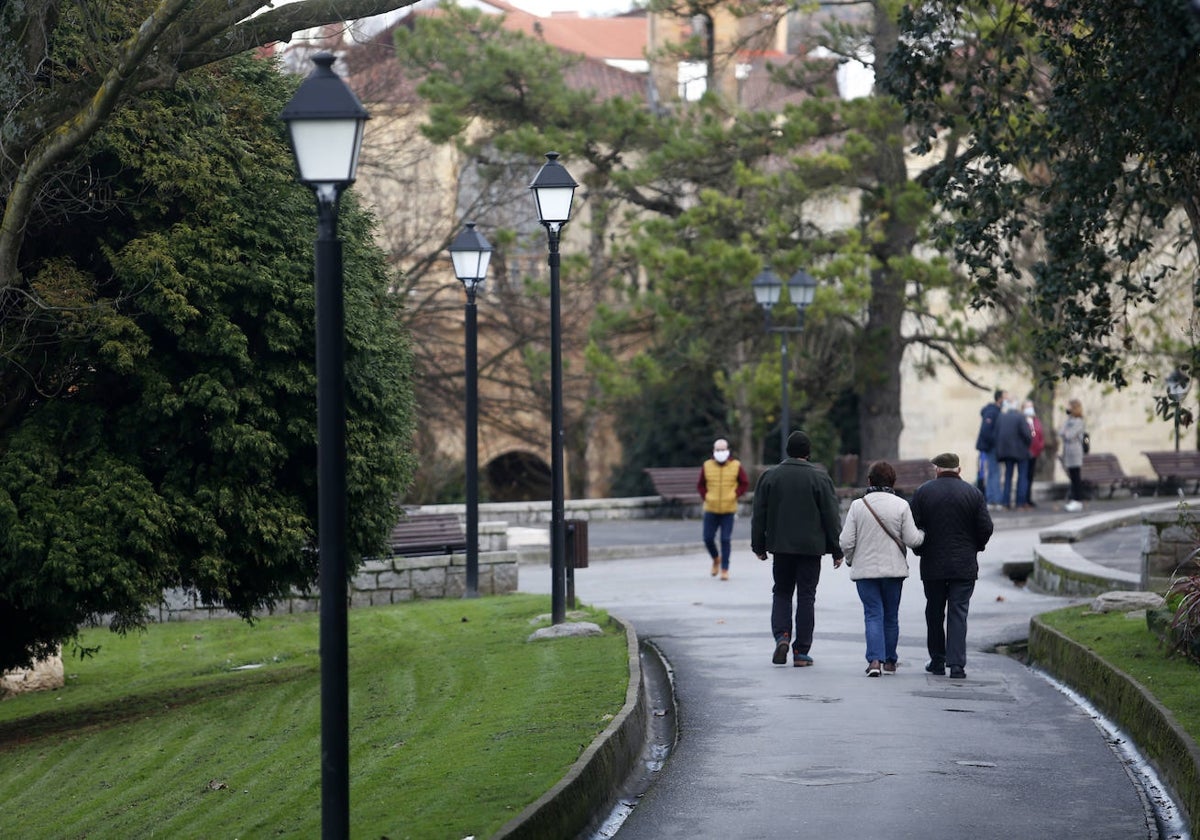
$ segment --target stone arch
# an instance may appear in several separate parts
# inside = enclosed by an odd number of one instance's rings
[[[512,451],[491,459],[484,468],[488,500],[499,502],[548,500],[551,495],[551,473],[549,465],[539,456],[527,451]]]

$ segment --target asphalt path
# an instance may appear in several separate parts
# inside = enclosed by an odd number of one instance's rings
[[[1003,520],[984,555],[969,619],[967,679],[960,681],[925,674],[924,602],[914,560],[902,603],[898,674],[866,678],[861,605],[845,568],[836,571],[826,556],[817,597],[813,668],[771,665],[771,563],[756,560],[745,547],[749,522],[738,519],[730,581],[711,578],[709,558],[697,541],[698,521],[636,525],[592,523],[592,542],[614,527],[628,540],[685,537],[677,554],[597,561],[575,572],[577,598],[625,618],[664,655],[673,673],[678,712],[678,740],[665,766],[617,831],[617,839],[826,837],[1003,840],[1018,838],[1158,838],[1142,787],[1092,715],[1042,676],[1011,658],[992,652],[997,645],[1025,639],[1030,616],[1071,602],[1020,588],[999,572],[1003,562],[1030,559],[1038,528],[1054,520],[1049,512],[1034,518]],[[548,593],[551,580],[545,565],[521,567],[520,590]]]

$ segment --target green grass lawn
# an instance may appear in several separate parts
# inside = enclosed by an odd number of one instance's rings
[[[20,696],[0,703],[0,838],[216,838],[315,837],[320,833],[320,696],[317,615],[269,618],[250,626],[235,619],[166,624],[123,638],[101,630],[85,632],[82,642],[101,651],[83,661],[65,653],[66,689]],[[360,838],[486,838],[556,783],[622,706],[629,667],[624,634],[600,612],[587,616],[606,630],[604,636],[526,642],[534,617],[551,611],[547,596],[513,595],[353,610],[349,613],[351,832]]]
[[[1128,616],[1122,613],[1092,613],[1089,606],[1075,606],[1040,615],[1047,625],[1093,651],[1115,667],[1123,671],[1148,690],[1168,709],[1193,740],[1200,742],[1200,707],[1195,698],[1200,685],[1200,667],[1178,654],[1168,656],[1166,648],[1148,628],[1143,614],[1138,613]]]

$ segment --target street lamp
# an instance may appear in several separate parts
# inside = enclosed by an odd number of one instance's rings
[[[547,159],[530,185],[534,198],[539,220],[548,233],[551,288],[551,456],[552,488],[550,540],[552,587],[552,624],[559,624],[565,620],[565,557],[564,470],[563,457],[564,441],[560,307],[560,266],[559,243],[561,229],[570,219],[574,191],[578,185],[558,160],[559,154],[551,151],[545,155]]]
[[[483,235],[476,230],[474,222],[467,222],[463,230],[456,235],[449,248],[453,262],[455,274],[462,283],[466,293],[465,360],[466,399],[465,414],[466,438],[466,526],[467,554],[465,598],[478,597],[478,451],[477,434],[478,416],[477,393],[477,332],[476,293],[485,281],[493,248]]]
[[[751,281],[755,299],[764,311],[767,332],[780,333],[781,368],[781,426],[780,435],[781,459],[786,457],[787,439],[790,432],[790,408],[788,394],[788,377],[789,371],[787,333],[800,333],[803,329],[804,312],[813,299],[817,282],[812,276],[802,269],[796,271],[787,282],[790,300],[798,308],[798,322],[794,325],[772,325],[771,311],[779,301],[784,284],[768,265]]]
[[[1174,418],[1175,448],[1176,453],[1180,450],[1180,403],[1186,396],[1190,388],[1190,379],[1184,372],[1177,368],[1167,377],[1165,382],[1168,396],[1172,404]]]
[[[370,117],[348,86],[331,70],[335,56],[323,52],[312,58],[316,67],[300,86],[283,111],[301,182],[313,189],[317,201],[318,231],[315,245],[317,405],[318,425],[318,536],[320,602],[322,839],[343,838],[349,836],[349,763],[346,523],[345,372],[343,271],[341,243],[337,236],[337,209],[342,192],[354,182],[365,122]]]

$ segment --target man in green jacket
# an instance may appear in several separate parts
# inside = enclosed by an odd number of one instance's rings
[[[823,554],[832,554],[834,569],[841,567],[843,555],[839,542],[840,526],[839,505],[831,478],[823,468],[808,462],[812,444],[805,432],[797,431],[788,436],[787,458],[761,476],[754,492],[750,547],[760,560],[765,560],[769,551],[773,556],[773,594],[771,622],[775,643],[772,663],[786,665],[789,646],[795,667],[811,666],[814,659],[809,655],[813,637],[815,596],[820,574],[820,559]],[[792,612],[793,591],[796,597],[793,635]]]

